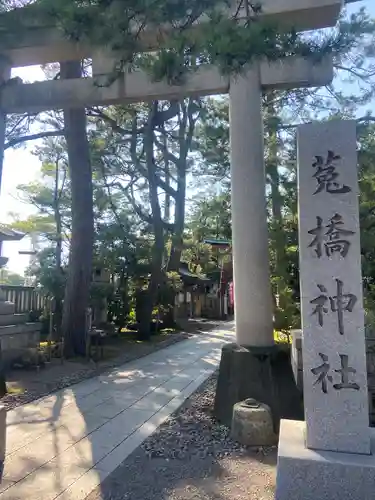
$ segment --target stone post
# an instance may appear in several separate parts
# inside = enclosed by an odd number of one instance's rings
[[[306,422],[282,421],[279,444],[276,500],[314,500],[318,498],[362,500],[373,498],[375,479],[375,431],[369,428],[369,417],[362,289],[356,146],[356,121],[334,121],[303,125],[298,129],[298,172],[300,283],[303,340],[302,344],[305,417]]]
[[[304,400],[307,429],[307,447],[331,451],[369,453],[370,447],[367,383],[361,267],[361,254],[359,232],[358,193],[356,143],[356,121],[337,121],[324,124],[311,124],[300,127],[298,132],[299,194],[299,227],[300,275],[303,342],[302,347],[303,358]]]
[[[261,105],[261,90],[258,65],[254,65],[245,75],[234,77],[231,82],[229,96],[231,173],[233,267],[234,279],[236,338],[238,344],[247,347],[251,346],[264,347],[273,345],[273,309],[270,285],[267,218],[265,192],[265,175],[263,141],[263,125]]]

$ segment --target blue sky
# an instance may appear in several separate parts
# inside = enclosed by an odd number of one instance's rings
[[[39,170],[39,161],[31,153],[33,146],[30,146],[24,149],[6,151],[5,157],[0,205],[1,222],[5,222],[9,221],[8,213],[13,212],[18,213],[22,218],[32,213],[32,208],[18,200],[16,187],[20,184],[25,184],[37,178]],[[18,254],[18,250],[30,250],[30,241],[26,238],[20,242],[11,242],[4,244],[3,255],[9,257],[8,269],[22,274],[27,266],[29,258]],[[14,70],[14,74],[28,81],[43,80],[43,75],[41,69],[37,67]],[[348,7],[348,12],[356,12],[361,6],[366,7],[368,12],[375,17],[375,0],[364,0],[353,4]],[[375,102],[373,108],[375,114]]]

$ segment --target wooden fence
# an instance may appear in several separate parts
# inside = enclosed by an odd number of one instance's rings
[[[46,298],[42,292],[37,290],[33,287],[22,286],[0,285],[0,289],[5,293],[5,300],[15,303],[15,313],[27,313],[31,311],[38,311],[43,309],[46,302]]]

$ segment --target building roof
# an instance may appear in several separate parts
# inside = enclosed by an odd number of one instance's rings
[[[179,273],[182,280],[188,283],[208,283],[212,281],[211,279],[206,276],[202,275],[198,275],[190,272],[188,268],[188,264],[184,262],[180,262]]]
[[[19,231],[14,230],[8,227],[4,224],[0,223],[0,241],[20,241],[25,235],[26,234]]]
[[[231,246],[231,242],[230,240],[218,239],[213,239],[207,238],[209,239],[204,239],[204,243],[207,244],[214,246],[219,246],[226,247]]]

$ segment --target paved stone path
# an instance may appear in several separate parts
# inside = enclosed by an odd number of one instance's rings
[[[7,419],[7,452],[3,482],[0,486],[0,500],[82,500],[137,447],[173,412],[182,404],[217,367],[220,360],[221,348],[223,344],[234,340],[234,323],[226,323],[216,329],[194,337],[112,370],[109,374],[90,379],[8,412]]]

